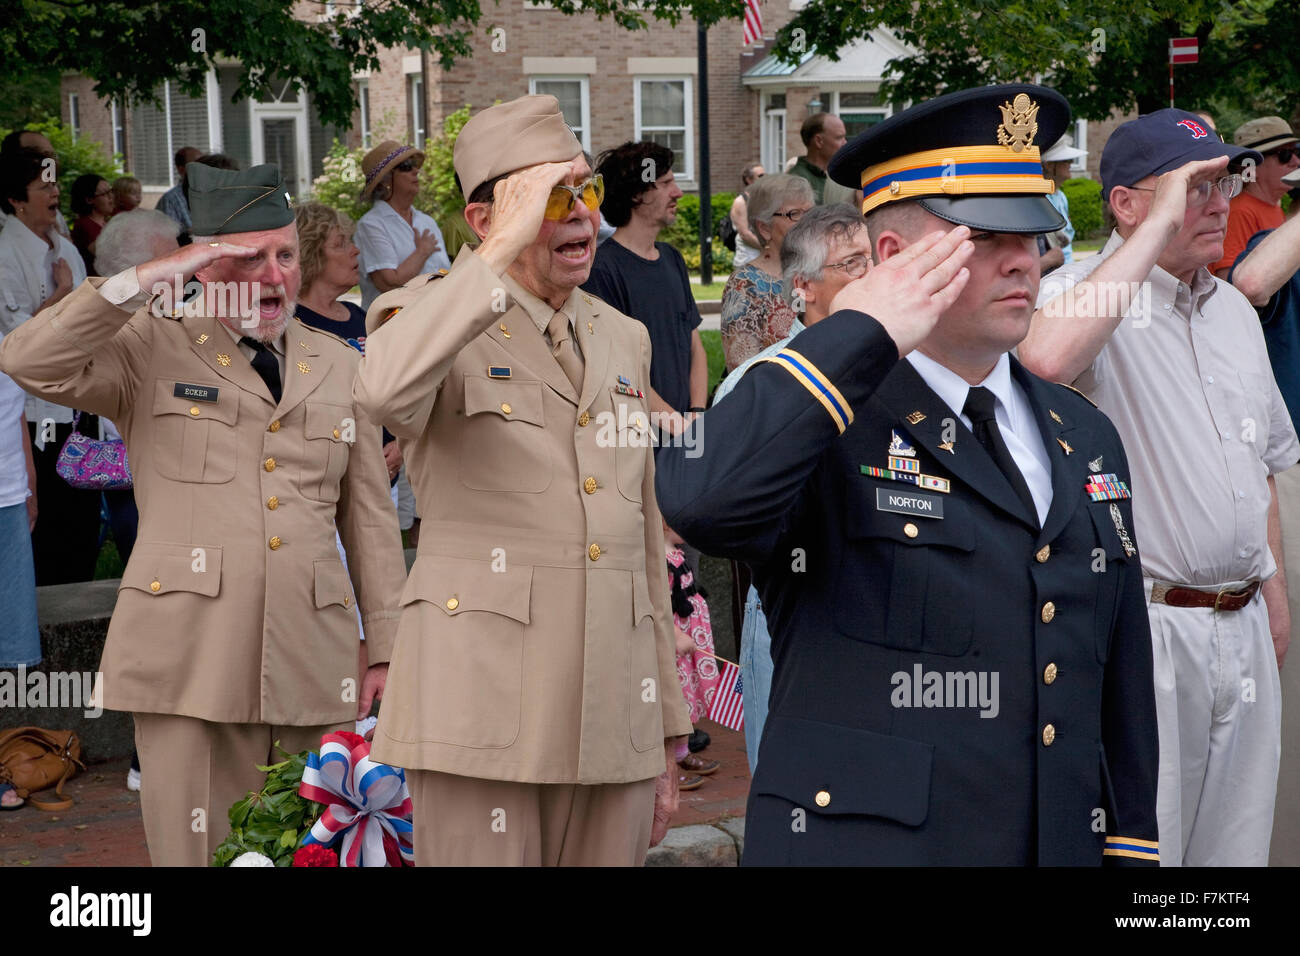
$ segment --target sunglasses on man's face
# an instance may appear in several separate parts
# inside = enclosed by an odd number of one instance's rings
[[[1276,158],[1280,164],[1286,164],[1290,162],[1292,158],[1300,154],[1300,150],[1295,146],[1288,146],[1271,152],[1266,154],[1266,156],[1272,156]]]
[[[557,185],[551,191],[544,214],[545,219],[556,221],[564,220],[575,206],[576,202],[580,201],[590,210],[597,210],[603,200],[605,192],[602,174],[598,174],[575,186]]]

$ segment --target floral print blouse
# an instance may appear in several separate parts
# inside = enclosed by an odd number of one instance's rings
[[[784,297],[782,280],[770,276],[756,265],[751,263],[735,271],[728,280],[724,289],[721,310],[721,335],[727,372],[732,371],[747,359],[788,335],[796,315]]]

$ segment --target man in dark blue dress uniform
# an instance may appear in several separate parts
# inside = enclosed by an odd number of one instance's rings
[[[1041,173],[1039,145],[1056,142],[1069,124],[1069,105],[1054,90],[1017,84],[952,93],[899,113],[851,141],[830,163],[831,178],[860,189],[877,266],[839,293],[828,316],[747,374],[733,393],[704,415],[701,446],[661,451],[656,490],[665,520],[695,546],[751,563],[772,630],[775,671],[767,723],[748,805],[745,864],[1099,865],[1159,862],[1155,805],[1157,754],[1150,637],[1132,520],[1131,486],[1124,449],[1110,421],[1073,390],[1036,378],[1008,353],[1026,334],[1040,278],[1035,236],[1063,225],[1045,195],[1055,187]]]

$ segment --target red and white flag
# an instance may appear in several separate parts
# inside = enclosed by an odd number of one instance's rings
[[[760,0],[746,0],[745,6],[743,39],[746,46],[762,40],[762,21],[760,9]]]
[[[741,676],[738,666],[732,662],[717,658],[721,668],[717,689],[709,710],[709,718],[724,726],[736,731],[742,731],[744,719]]]
[[[1197,37],[1188,37],[1184,38],[1169,38],[1169,55],[1171,64],[1189,64],[1198,62],[1198,54],[1199,46]]]

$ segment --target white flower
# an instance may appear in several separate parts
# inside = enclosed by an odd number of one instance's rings
[[[232,867],[274,867],[273,861],[261,853],[249,851],[234,859],[230,865]]]

